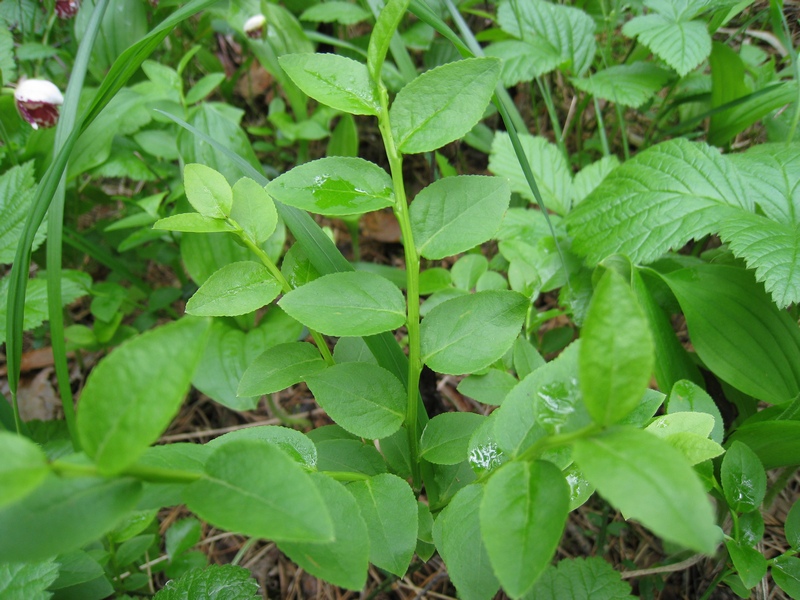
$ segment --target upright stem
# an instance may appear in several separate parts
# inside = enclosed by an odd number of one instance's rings
[[[569,157],[567,153],[563,137],[563,133],[553,101],[549,86],[546,81],[543,81],[542,77],[537,77],[536,80],[537,85],[543,97],[551,123],[554,131],[557,144],[565,158],[569,161]]]
[[[395,196],[394,212],[401,230],[406,266],[407,310],[407,324],[409,356],[406,417],[405,422],[408,438],[412,472],[412,484],[415,489],[420,485],[420,475],[418,459],[419,450],[418,411],[419,380],[422,367],[420,334],[419,293],[419,281],[420,259],[414,243],[402,171],[402,156],[396,148],[388,116],[388,94],[382,83],[378,85],[382,111],[378,116],[380,130],[389,161]]]

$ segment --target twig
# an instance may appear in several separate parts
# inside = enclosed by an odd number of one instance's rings
[[[675,572],[690,568],[704,559],[705,555],[701,554],[697,554],[683,561],[668,565],[638,570],[622,572],[621,579],[631,579],[655,574]]]
[[[162,442],[175,442],[199,438],[208,436],[213,437],[251,427],[270,425],[278,425],[284,422],[280,419],[274,418],[266,420],[221,428],[177,434],[162,436],[159,441]],[[325,414],[324,409],[318,408],[292,417],[300,418],[309,418]]]

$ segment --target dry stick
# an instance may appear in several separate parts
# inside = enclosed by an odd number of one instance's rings
[[[622,572],[620,575],[622,579],[631,579],[655,574],[675,572],[690,568],[705,558],[705,555],[701,554],[697,554],[683,561],[669,565],[639,570]]]
[[[215,429],[162,436],[159,441],[168,443],[193,439],[209,436],[217,436],[234,431],[251,427],[282,424],[282,420],[278,418],[271,419],[238,425]],[[309,418],[326,414],[322,408],[317,408],[291,417]]]

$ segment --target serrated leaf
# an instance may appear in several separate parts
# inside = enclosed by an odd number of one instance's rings
[[[340,426],[357,436],[373,439],[379,439],[390,435],[399,429],[405,417],[406,392],[402,383],[387,370],[372,363],[339,363],[306,378],[306,383],[320,405]]]
[[[221,445],[212,452],[205,464],[205,476],[186,487],[184,495],[188,508],[205,520],[217,526],[249,535],[278,541],[325,542],[333,539],[334,530],[331,518],[317,489],[304,469],[276,446],[260,440],[239,439]]]
[[[15,254],[17,244],[21,235],[36,189],[34,178],[34,161],[30,161],[25,164],[11,167],[0,177],[0,264],[8,264],[12,262]],[[42,225],[37,231],[32,248],[35,250],[45,240],[46,226]]]
[[[184,318],[177,321],[142,334],[124,343],[103,359],[91,372],[82,393],[77,419],[77,426],[83,450],[94,460],[100,472],[107,474],[117,473],[135,462],[162,433],[177,412],[189,387],[192,375],[202,353],[209,322],[201,319]]]
[[[369,559],[371,563],[400,577],[406,573],[415,550],[417,541],[418,509],[415,496],[407,482],[392,474],[382,474],[363,481],[357,481],[349,485],[347,489],[357,501],[360,512],[366,523],[369,534]]]
[[[600,185],[607,175],[620,165],[619,159],[616,156],[612,155],[603,158],[581,169],[575,176],[573,180],[573,186],[574,204],[577,204],[587,197],[592,191]]]
[[[0,455],[3,459],[0,469],[0,507],[4,506],[25,497],[41,483],[49,472],[46,456],[40,447],[22,435],[4,431],[0,431]]]
[[[639,61],[632,64],[615,65],[600,71],[587,78],[573,78],[572,82],[575,87],[597,97],[626,107],[637,108],[646,102],[662,89],[671,77],[671,73],[653,64]]]
[[[469,373],[483,369],[502,356],[512,345],[518,334],[526,313],[528,300],[520,294],[509,291],[484,291],[451,299],[437,306],[426,316],[421,325],[421,345],[422,361],[434,370],[442,373],[459,374]]]
[[[663,538],[703,553],[712,555],[722,534],[715,524],[712,508],[698,477],[680,453],[666,442],[648,433],[628,427],[614,429],[576,442],[573,448],[573,457],[588,479],[611,504],[622,511],[625,518],[637,520]]]
[[[521,40],[505,40],[493,43],[485,48],[485,55],[502,59],[501,81],[505,87],[512,87],[520,82],[532,80],[557,68],[562,62],[561,54],[544,37],[537,36]]]
[[[764,498],[766,491],[766,476],[763,465],[756,454],[746,445],[735,440],[729,447],[723,459],[720,474],[720,478],[728,505],[737,512],[749,512],[758,509]]]
[[[197,316],[235,316],[250,313],[268,304],[277,297],[282,289],[281,285],[264,265],[251,261],[241,261],[224,266],[209,277],[187,303],[186,313]]]
[[[281,56],[278,62],[298,87],[308,95],[321,103],[346,113],[361,115],[377,115],[380,110],[380,103],[375,92],[376,88],[371,81],[366,65],[354,60],[334,54],[311,53],[313,54],[294,54]],[[326,6],[327,2],[317,6]]]
[[[0,564],[0,596],[5,600],[47,600],[52,597],[52,593],[46,591],[51,584],[58,578],[60,564],[51,559],[43,562],[11,562]]]
[[[233,201],[231,212],[231,219],[235,221],[254,244],[261,245],[272,235],[278,225],[278,215],[273,201],[263,186],[248,178],[242,178],[232,187]]]
[[[728,158],[706,144],[690,142],[681,138],[661,143],[646,150],[611,172],[595,190],[570,213],[566,220],[568,229],[574,240],[572,248],[587,257],[592,265],[613,254],[625,254],[634,263],[650,263],[671,248],[680,248],[690,240],[715,231],[725,217],[737,213],[731,207],[752,210],[753,202],[744,191],[740,175]]]
[[[373,163],[360,158],[344,157],[328,157],[297,166],[271,181],[267,186],[267,191],[278,201],[307,211],[329,216],[338,216],[364,213],[391,206],[395,200],[391,178],[383,169]]]
[[[368,272],[343,272],[326,275],[310,282],[284,295],[279,304],[289,315],[308,326],[326,335],[339,336],[365,336],[395,329],[405,324],[405,301],[399,289],[383,277]]]
[[[452,412],[435,416],[427,424],[422,434],[419,451],[420,457],[434,464],[457,464],[467,459],[469,445],[473,432],[487,419],[483,415],[463,412]]]
[[[424,188],[416,197],[410,207],[410,218],[414,241],[421,256],[431,259],[439,259],[466,251],[486,241],[498,230],[510,200],[510,191],[507,183],[498,177],[471,176],[455,176],[441,179]]]
[[[252,577],[248,570],[238,566],[230,565],[210,565],[201,569],[193,569],[176,580],[171,580],[154,596],[154,600],[186,600],[190,598],[213,598],[221,600],[255,600],[260,597],[258,584]]]
[[[708,32],[706,24],[701,20],[692,20],[681,15],[649,14],[644,16],[639,16],[629,21],[623,26],[622,33],[629,37],[638,37],[638,41],[648,47],[658,56],[677,71],[682,77],[697,67],[711,52],[711,37]]]
[[[253,361],[244,373],[239,384],[238,394],[242,396],[257,396],[280,391],[304,380],[308,376],[323,370],[326,366],[317,348],[308,342],[292,342],[275,346],[266,351]]]
[[[408,155],[435,150],[465,135],[481,119],[500,76],[500,61],[492,58],[470,58],[443,65],[424,73],[405,86],[397,95],[390,109],[390,119],[394,138],[399,151]]]
[[[543,1],[523,2],[506,1],[501,3],[498,9],[498,20],[502,29],[518,38],[526,40],[533,38],[540,37],[548,42],[553,52],[559,55],[559,66],[578,75],[582,74],[591,64],[596,48],[594,33],[595,29],[594,20],[585,12],[575,7],[565,6]]]
[[[206,217],[223,219],[229,216],[232,204],[232,190],[224,176],[216,170],[201,164],[187,164],[184,170],[184,186],[187,198],[197,212]]]
[[[233,227],[228,224],[226,220],[218,218],[207,217],[197,213],[181,213],[160,219],[153,224],[153,229],[160,230],[184,232],[197,233],[209,233],[230,232],[234,231]]]
[[[520,461],[510,463],[495,473],[486,484],[480,510],[481,533],[493,568],[504,590],[513,598],[518,598],[529,590],[551,561],[560,541],[568,514],[569,500],[569,488],[560,470],[551,463],[544,461]]]
[[[571,171],[563,155],[557,147],[544,138],[527,135],[520,135],[520,141],[540,190],[545,206],[561,215],[568,213],[574,196]],[[535,199],[525,177],[507,133],[498,131],[493,139],[489,163],[489,170],[497,175],[508,179],[512,191],[516,192],[533,203]]]
[[[528,596],[539,600],[633,600],[631,586],[621,579],[621,574],[610,564],[600,557],[561,559],[557,564],[547,568]]]

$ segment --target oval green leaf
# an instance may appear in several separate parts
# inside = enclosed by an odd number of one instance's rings
[[[250,313],[268,304],[277,297],[282,287],[264,265],[251,261],[243,261],[226,265],[211,275],[201,286],[188,302],[186,306],[186,312],[196,316],[235,316]]]
[[[722,461],[720,477],[724,493],[729,506],[734,510],[740,513],[748,512],[758,509],[764,498],[766,491],[766,476],[763,465],[756,454],[744,443],[734,441],[728,449]]]
[[[230,215],[232,220],[236,222],[242,229],[245,235],[255,244],[259,246],[267,240],[276,229],[278,221],[277,211],[273,201],[263,186],[249,178],[242,178],[232,187],[233,201]]]
[[[24,497],[38,487],[45,478],[49,471],[44,453],[40,447],[25,437],[9,432],[0,432],[0,454],[3,458],[0,464],[0,507],[4,506]]]
[[[280,391],[304,380],[307,376],[322,370],[326,367],[325,363],[316,347],[308,342],[293,342],[275,346],[269,349],[259,356],[245,371],[239,384],[238,395],[243,396],[257,396]]]
[[[184,171],[184,185],[186,196],[190,203],[202,216],[219,219],[224,219],[230,215],[233,199],[232,190],[225,177],[216,170],[201,164],[192,163],[185,166]]]
[[[434,464],[452,465],[467,460],[470,440],[475,430],[486,420],[485,416],[473,413],[459,412],[451,412],[435,416],[428,423],[423,432],[420,442],[420,457]]]

